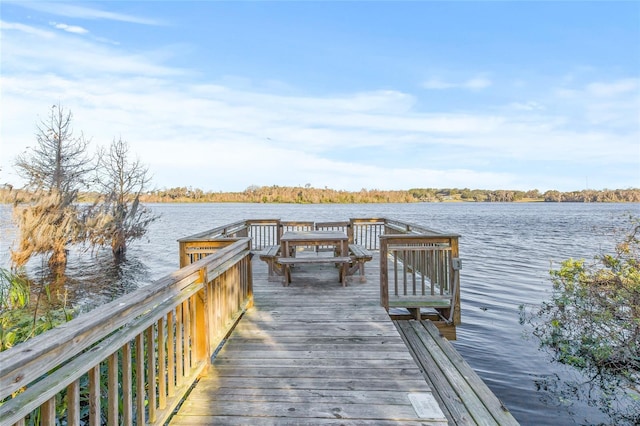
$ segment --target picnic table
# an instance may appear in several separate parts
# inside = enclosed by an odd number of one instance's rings
[[[292,265],[304,263],[333,263],[339,265],[339,280],[345,287],[348,268],[352,258],[349,255],[349,246],[348,237],[346,233],[339,231],[287,231],[280,237],[280,256],[276,260],[284,267],[284,284],[287,285],[291,282],[291,274],[290,269]],[[313,247],[316,254],[318,253],[320,248],[332,248],[332,256],[327,256],[316,255],[314,256],[296,256],[297,247]]]

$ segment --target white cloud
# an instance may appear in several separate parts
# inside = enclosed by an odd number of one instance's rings
[[[483,89],[492,85],[492,82],[488,79],[481,77],[477,77],[466,81],[462,86],[471,89]]]
[[[611,82],[595,82],[588,85],[586,89],[589,94],[600,97],[611,97],[627,93],[635,93],[636,95],[640,95],[640,80],[629,78],[627,79],[623,79]]]
[[[0,20],[0,31],[16,31],[35,36],[42,38],[50,38],[55,37],[53,33],[48,31],[39,29],[32,26],[27,25],[19,23],[8,22]],[[6,41],[3,45],[3,50],[7,45]]]
[[[155,19],[110,12],[95,8],[92,8],[75,4],[44,1],[25,1],[12,3],[14,5],[58,16],[73,18],[103,20],[108,20],[148,25],[163,25],[162,21]]]
[[[517,102],[509,104],[509,107],[514,109],[516,110],[531,111],[535,111],[544,110],[545,108],[543,105],[535,101],[528,101],[524,102]]]
[[[640,79],[632,78],[620,78],[607,81],[603,80],[595,82],[577,84],[570,86],[566,84],[559,88],[555,89],[549,103],[553,103],[555,108],[569,111],[573,111],[572,121],[574,125],[601,130],[620,132],[624,135],[630,134],[640,138],[637,134],[640,127]]]
[[[50,25],[54,26],[55,28],[60,29],[67,32],[78,34],[85,34],[89,32],[88,30],[79,26],[69,25],[62,23],[51,22]]]
[[[432,78],[426,81],[422,85],[423,88],[433,90],[460,89],[479,90],[492,86],[492,81],[484,77],[479,76],[460,82],[452,82],[444,81],[438,78]]]
[[[7,75],[6,70],[12,69],[18,73],[24,73],[31,72],[43,74],[68,76],[72,75],[113,76],[120,78],[127,75],[152,75],[157,76],[184,75],[185,71],[177,68],[164,66],[160,61],[152,61],[138,54],[134,54],[88,39],[73,37],[63,32],[46,31],[24,25],[4,22],[1,28],[3,41],[2,49],[3,67],[4,74]],[[169,59],[173,53],[169,50],[165,52],[153,52],[156,56]]]

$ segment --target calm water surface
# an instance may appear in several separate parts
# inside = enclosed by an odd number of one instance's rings
[[[262,218],[280,218],[284,220],[343,220],[353,217],[390,217],[461,235],[460,249],[463,266],[461,280],[463,324],[459,327],[456,348],[523,425],[565,425],[606,423],[607,419],[597,409],[566,394],[561,384],[580,379],[576,372],[550,362],[549,355],[539,349],[536,341],[529,337],[527,328],[519,323],[519,305],[535,306],[550,296],[549,268],[568,258],[592,258],[599,253],[612,251],[615,242],[614,235],[629,214],[640,215],[639,204],[462,203],[422,203],[412,204],[323,205],[203,204],[159,204],[150,206],[160,217],[151,227],[147,236],[130,247],[127,264],[120,268],[114,266],[109,253],[91,253],[81,250],[72,251],[68,271],[70,287],[81,288],[69,294],[71,299],[86,305],[108,300],[149,283],[178,268],[178,238],[241,219]],[[0,206],[0,263],[6,267],[9,261],[9,246],[15,237],[10,206]],[[28,265],[31,275],[43,274],[40,262],[36,259]]]

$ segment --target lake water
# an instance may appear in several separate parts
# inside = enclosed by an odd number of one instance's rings
[[[630,214],[640,216],[640,204],[472,203],[422,203],[416,204],[314,205],[236,204],[158,204],[149,206],[161,216],[150,228],[147,237],[130,245],[127,264],[115,269],[109,253],[92,253],[74,249],[69,260],[69,287],[78,289],[70,293],[70,298],[82,304],[105,301],[150,282],[178,268],[178,238],[241,219],[272,218],[321,221],[344,220],[353,217],[388,217],[423,225],[433,229],[460,234],[462,315],[463,325],[458,326],[456,348],[523,425],[567,425],[609,423],[596,407],[575,398],[562,387],[564,383],[582,379],[575,371],[550,362],[550,355],[538,349],[537,341],[529,336],[527,327],[520,324],[519,305],[536,306],[550,296],[549,268],[568,258],[592,259],[597,253],[612,252],[615,241],[614,235]],[[5,268],[9,261],[9,247],[16,233],[11,223],[11,207],[4,205],[0,207],[0,264]],[[31,275],[43,274],[43,268],[37,259],[27,265]]]

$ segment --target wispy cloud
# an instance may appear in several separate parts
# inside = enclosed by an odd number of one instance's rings
[[[109,45],[102,40],[98,44],[96,39],[74,37],[66,32],[78,34],[77,28],[59,28],[64,31],[47,31],[28,25],[3,22],[1,27],[3,40],[3,70],[19,73],[29,72],[64,76],[93,75],[94,77],[119,75],[119,77],[136,75],[154,76],[185,75],[187,71],[174,67],[164,66],[160,60],[155,61],[146,59],[139,53],[132,53]],[[152,54],[168,61],[173,56],[170,48],[160,54],[159,50]]]
[[[432,78],[426,81],[422,85],[423,88],[431,90],[460,89],[479,90],[492,86],[492,81],[487,78],[478,76],[461,82],[455,82],[447,81],[437,78]]]
[[[62,30],[70,33],[81,34],[86,34],[90,31],[82,27],[73,25],[70,25],[62,23],[50,22],[50,23],[54,28]]]
[[[11,4],[53,15],[71,18],[75,18],[97,20],[107,20],[149,25],[165,25],[161,20],[145,17],[135,16],[124,14],[111,12],[100,9],[68,3],[41,1],[26,1],[22,2],[16,2]]]
[[[623,79],[611,82],[595,82],[588,85],[586,90],[592,95],[600,97],[612,97],[620,94],[631,93],[635,92],[636,95],[640,97],[640,79],[629,78],[627,79]]]
[[[44,30],[31,26],[19,23],[12,22],[8,22],[0,20],[0,31],[6,32],[8,34],[13,31],[25,33],[45,39],[54,37],[54,34],[52,32]],[[7,46],[6,42],[3,47],[3,48]]]
[[[619,132],[623,134],[632,134],[640,141],[640,135],[636,135],[640,127],[640,111],[638,107],[640,103],[640,78],[615,78],[608,81],[602,80],[571,85],[566,84],[553,91],[553,101],[557,108],[576,111],[571,118],[573,124],[577,126],[582,125],[594,129]]]
[[[510,107],[516,110],[529,111],[536,111],[545,109],[544,105],[540,104],[539,102],[533,101],[526,101],[524,102],[515,102],[510,104],[509,107]]]

